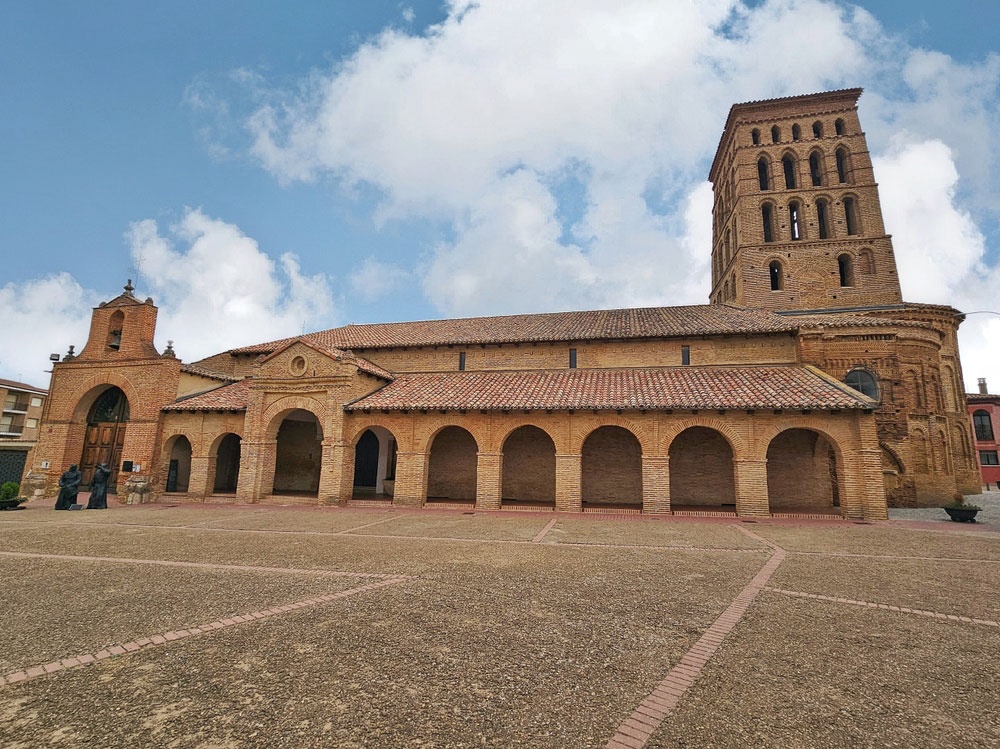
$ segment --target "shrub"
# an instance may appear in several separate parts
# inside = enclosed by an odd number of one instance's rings
[[[4,482],[0,487],[0,500],[6,500],[16,498],[19,494],[19,484],[16,482]]]

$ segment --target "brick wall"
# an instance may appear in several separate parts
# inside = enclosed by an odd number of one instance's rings
[[[620,427],[607,426],[599,428],[588,436],[582,447],[582,501],[586,504],[624,503],[642,505],[642,485],[641,448],[635,436]]]
[[[683,432],[671,442],[669,468],[671,505],[735,505],[736,501],[733,468],[733,451],[723,436],[717,431],[703,427],[694,427]]]
[[[503,446],[502,477],[502,498],[507,499],[554,502],[556,464],[554,443],[546,433],[536,427],[526,426],[517,429],[508,437]]]
[[[430,452],[427,486],[427,496],[435,498],[458,499],[475,499],[477,483],[477,446],[473,437],[466,430],[456,427],[447,427],[434,438]]]

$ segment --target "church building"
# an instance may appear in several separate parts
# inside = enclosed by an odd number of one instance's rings
[[[150,298],[140,302],[129,283],[120,296],[95,308],[85,348],[55,364],[38,444],[30,457],[29,485],[50,495],[69,464],[80,463],[86,483],[98,463],[108,463],[120,500],[470,507],[763,516],[786,513],[835,514],[854,519],[884,519],[889,506],[937,505],[981,489],[964,395],[956,333],[963,315],[952,307],[903,302],[891,239],[883,225],[878,189],[857,111],[860,88],[733,105],[709,174],[714,187],[712,285],[707,305],[567,312],[348,326],[225,351],[189,365],[153,345],[157,309]]]

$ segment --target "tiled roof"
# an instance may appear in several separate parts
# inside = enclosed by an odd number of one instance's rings
[[[796,322],[763,310],[738,308],[725,305],[698,305],[690,306],[620,309],[470,318],[429,321],[350,325],[300,336],[304,340],[330,348],[353,349],[440,345],[453,345],[680,337],[686,336],[761,333],[792,333],[798,328]],[[292,338],[233,349],[232,353],[270,353],[296,339]]]
[[[788,319],[796,321],[800,327],[817,327],[821,326],[834,328],[845,327],[883,327],[888,326],[926,328],[926,324],[920,321],[872,316],[857,314],[818,314],[788,315]]]
[[[581,369],[550,371],[509,371],[400,374],[395,381],[380,390],[349,405],[348,410],[478,410],[707,409],[735,410],[754,409],[871,409],[875,402],[816,369],[806,366],[676,367],[641,369]]]
[[[249,388],[251,380],[245,379],[215,389],[207,392],[182,398],[164,407],[162,411],[236,411],[245,410],[248,404]]]
[[[182,364],[181,371],[186,373],[227,382],[233,382],[237,381],[241,378],[221,373],[196,364]]]
[[[47,395],[48,391],[42,388],[40,388],[21,382],[3,379],[0,379],[0,387],[16,390],[21,390],[43,395]]]

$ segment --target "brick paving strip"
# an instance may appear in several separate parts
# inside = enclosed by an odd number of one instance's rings
[[[395,579],[404,580],[414,579],[412,577],[403,575],[300,568],[270,567],[162,560],[129,558],[68,555],[24,552],[0,552],[0,557],[31,559],[48,559],[62,561],[106,562],[188,568],[213,570],[295,574],[317,576]]]
[[[339,592],[311,597],[304,600],[218,620],[185,629],[175,630],[108,647],[93,653],[81,654],[0,676],[0,686],[20,683],[43,675],[86,665],[116,656],[165,645],[174,641],[253,621],[257,621],[345,598],[362,593],[412,580],[405,576],[384,576],[384,579]]]
[[[549,521],[543,529],[532,539],[532,543],[541,543],[544,538],[551,529],[557,524],[558,520],[557,518],[553,518],[553,519]]]
[[[1000,627],[999,621],[980,619],[963,616],[880,603],[803,592],[771,587],[764,587],[767,591],[789,596],[842,604],[878,609],[945,620],[976,624],[994,627]]]
[[[632,714],[622,723],[606,745],[606,749],[640,749],[645,746],[654,732],[676,707],[685,693],[695,682],[724,639],[730,634],[787,555],[786,551],[744,528],[737,526],[747,535],[765,542],[773,549],[774,553],[729,606],[707,630],[652,692],[639,705]]]

